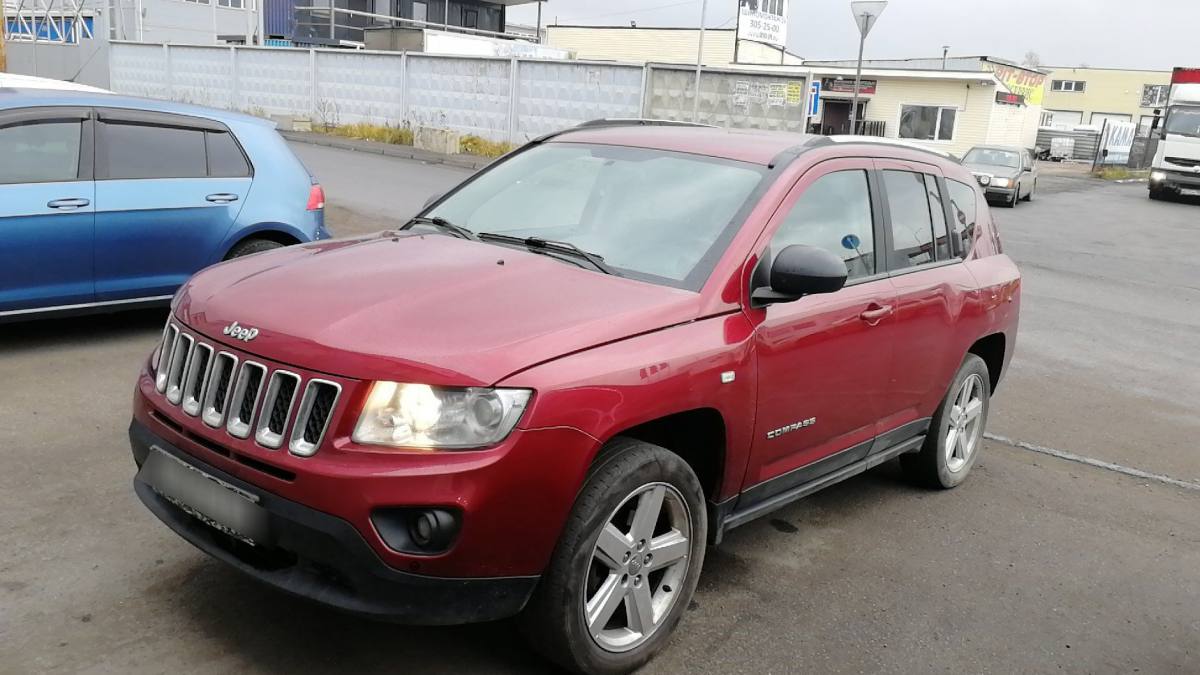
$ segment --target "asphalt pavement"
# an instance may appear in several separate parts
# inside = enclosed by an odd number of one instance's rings
[[[647,673],[1050,673],[1200,673],[1200,492],[991,441],[967,483],[950,492],[912,488],[891,463],[732,532],[720,548],[710,551],[695,601],[670,646]],[[0,673],[517,673],[548,671],[518,640],[511,622],[438,629],[393,626],[347,617],[262,587],[190,547],[151,516],[131,493],[132,464],[125,435],[134,374],[159,335],[164,312],[138,312],[114,316],[0,325]],[[1115,185],[1079,178],[1045,177],[1034,203],[994,210],[1007,249],[1024,273],[1022,320],[1015,361],[995,400],[989,430],[1007,439],[1200,484],[1200,456],[1195,452],[1200,404],[1200,260],[1200,205],[1149,202],[1143,185]],[[339,235],[382,229],[413,214],[426,198],[468,175],[462,170],[310,146],[295,148],[328,191],[330,226]]]

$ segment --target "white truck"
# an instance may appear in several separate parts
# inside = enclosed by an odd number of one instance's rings
[[[1170,93],[1165,117],[1159,130],[1159,141],[1152,165],[1149,184],[1150,199],[1163,199],[1184,194],[1200,194],[1200,68],[1176,68],[1173,72]]]

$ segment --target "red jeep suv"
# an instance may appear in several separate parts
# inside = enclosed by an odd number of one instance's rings
[[[947,156],[897,143],[630,121],[591,124],[535,140],[439,198],[403,227],[372,236],[295,246],[217,265],[196,275],[177,295],[162,340],[138,377],[130,432],[139,498],[169,527],[202,550],[276,588],[354,613],[410,623],[453,624],[518,616],[536,648],[565,667],[584,673],[627,673],[659,652],[690,602],[708,546],[719,544],[725,531],[895,457],[922,484],[949,489],[963,481],[978,458],[991,396],[1013,353],[1019,308],[1020,273],[1002,250],[981,191],[970,172]]]

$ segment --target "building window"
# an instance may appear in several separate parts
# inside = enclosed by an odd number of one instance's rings
[[[949,141],[953,140],[957,113],[957,108],[949,107],[918,105],[902,105],[898,136],[903,139]]]
[[[1082,81],[1060,80],[1052,80],[1051,86],[1052,91],[1067,92],[1084,92],[1085,90],[1086,82]]]
[[[424,22],[428,21],[427,6],[427,2],[412,2],[412,20]]]
[[[217,0],[218,6],[222,7],[242,9],[244,6],[245,0]]]
[[[462,26],[468,28],[478,28],[478,11],[474,9],[464,9],[462,11]]]

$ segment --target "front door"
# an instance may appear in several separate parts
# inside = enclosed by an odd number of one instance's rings
[[[101,111],[97,125],[96,194],[96,293],[99,301],[170,295],[195,272],[216,260],[218,248],[235,222],[251,185],[250,169],[230,132],[219,125],[198,118],[142,112]],[[234,144],[236,165],[210,161],[209,156],[230,143]]]
[[[92,179],[92,127],[87,108],[31,108],[0,112],[0,313],[45,307],[93,303],[93,273],[94,185]]]
[[[764,499],[864,458],[877,432],[876,425],[892,359],[892,344],[888,336],[894,325],[894,291],[876,256],[882,249],[880,214],[870,160],[831,160],[814,167],[799,180],[766,229],[763,260],[791,244],[806,244],[825,248],[847,261],[848,279],[846,287],[837,292],[746,311],[756,326],[756,348],[759,378],[758,407],[751,458],[745,485],[758,485],[744,497]]]

